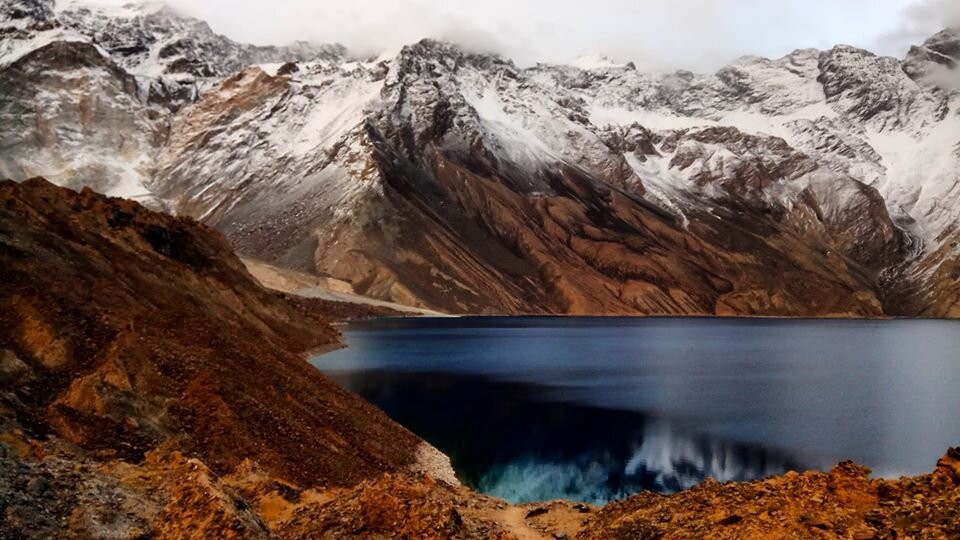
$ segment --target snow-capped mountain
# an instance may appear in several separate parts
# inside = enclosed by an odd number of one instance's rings
[[[960,316],[960,88],[952,85],[960,56],[960,30],[944,30],[898,60],[842,45],[825,51],[799,50],[779,59],[745,57],[712,74],[648,74],[601,57],[581,58],[569,65],[518,66],[498,56],[469,53],[451,44],[425,40],[379,58],[354,58],[341,46],[254,47],[214,34],[207,25],[158,5],[94,8],[74,3],[55,7],[49,0],[3,0],[0,18],[0,175],[20,179],[40,175],[73,187],[85,185],[196,217],[220,229],[242,253],[289,266],[334,275],[366,295],[458,312],[674,313],[838,315],[924,314]]]
[[[281,47],[262,47],[238,43],[213,32],[205,22],[182,16],[163,4],[127,4],[120,7],[90,5],[68,1],[57,14],[63,26],[83,35],[104,49],[111,58],[132,74],[141,78],[141,85],[148,92],[147,101],[176,106],[195,100],[199,91],[211,83],[253,64],[309,60],[323,58],[342,60],[346,50],[340,45],[316,45],[300,42]]]

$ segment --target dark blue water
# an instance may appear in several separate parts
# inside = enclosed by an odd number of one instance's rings
[[[349,348],[315,358],[312,363],[451,456],[461,480],[477,489],[515,501],[541,500],[559,497],[601,502],[646,489],[672,491],[693,486],[708,477],[720,480],[749,480],[793,470],[826,469],[844,459],[855,459],[885,476],[928,472],[949,446],[960,445],[960,323],[947,321],[858,321],[681,319],[503,318],[405,319],[351,324],[345,333]]]

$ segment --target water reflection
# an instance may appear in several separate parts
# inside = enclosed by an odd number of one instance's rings
[[[381,407],[388,414],[450,456],[461,480],[480,491],[519,503],[560,498],[602,503],[646,489],[670,493],[697,485],[706,478],[722,480],[750,480],[804,468],[804,464],[783,452],[730,442],[720,438],[697,435],[667,421],[634,412],[608,410],[549,399],[550,389],[534,385],[445,374],[420,374],[374,370],[331,373],[337,381]]]
[[[784,473],[789,470],[802,470],[803,466],[785,455],[760,448],[734,444],[720,439],[691,436],[661,423],[654,423],[635,436],[631,445],[632,449],[626,456],[602,447],[604,440],[594,440],[598,447],[564,462],[532,455],[518,458],[508,463],[496,465],[482,476],[476,488],[483,492],[517,502],[530,502],[561,498],[601,504],[645,490],[669,493],[693,487],[710,478],[722,481],[748,481]]]

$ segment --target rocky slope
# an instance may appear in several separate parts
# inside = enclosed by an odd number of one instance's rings
[[[168,9],[132,5],[112,10],[41,0],[4,0],[0,26],[0,172],[16,180],[42,174],[63,185],[86,186],[201,219],[219,229],[245,255],[348,282],[358,294],[451,312],[808,315],[830,316],[955,315],[958,283],[952,269],[960,252],[954,238],[960,213],[960,93],[942,81],[956,68],[960,31],[946,30],[914,48],[902,61],[842,45],[826,51],[799,50],[779,59],[745,57],[712,74],[638,72],[633,66],[601,62],[584,67],[549,65],[520,68],[508,60],[426,40],[380,58],[356,59],[339,46],[257,47],[236,43]]]
[[[34,178],[21,184],[0,182],[0,264],[4,277],[0,286],[0,349],[3,355],[2,405],[35,438],[54,437],[94,453],[137,461],[164,444],[200,457],[214,472],[230,471],[246,458],[255,459],[268,473],[293,482],[328,485],[350,485],[373,474],[416,467],[426,449],[418,439],[371,406],[343,390],[303,362],[302,352],[338,341],[325,313],[336,311],[325,302],[282,298],[258,286],[219,234],[191,220],[151,212],[130,201],[105,198],[87,189],[78,194]]]
[[[219,234],[193,220],[152,212],[134,202],[56,187],[40,179],[0,184],[0,375],[0,538],[501,538],[505,539],[578,538],[957,538],[960,517],[960,449],[947,452],[931,475],[895,480],[871,480],[865,469],[846,462],[828,473],[797,473],[746,484],[708,482],[674,496],[644,494],[602,507],[559,501],[514,506],[456,485],[444,457],[366,403],[340,389],[302,360],[301,351],[335,341],[329,315],[359,316],[365,308],[294,299],[259,288]]]

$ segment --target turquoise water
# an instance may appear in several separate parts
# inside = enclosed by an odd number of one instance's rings
[[[826,469],[842,459],[855,459],[885,476],[928,472],[948,447],[960,445],[960,323],[949,321],[856,321],[715,319],[528,318],[483,318],[386,320],[351,324],[344,333],[349,347],[314,359],[312,363],[451,456],[460,478],[477,489],[519,502],[559,497],[601,502],[646,489],[668,492],[690,487],[709,477],[724,480],[748,480],[795,469]]]

